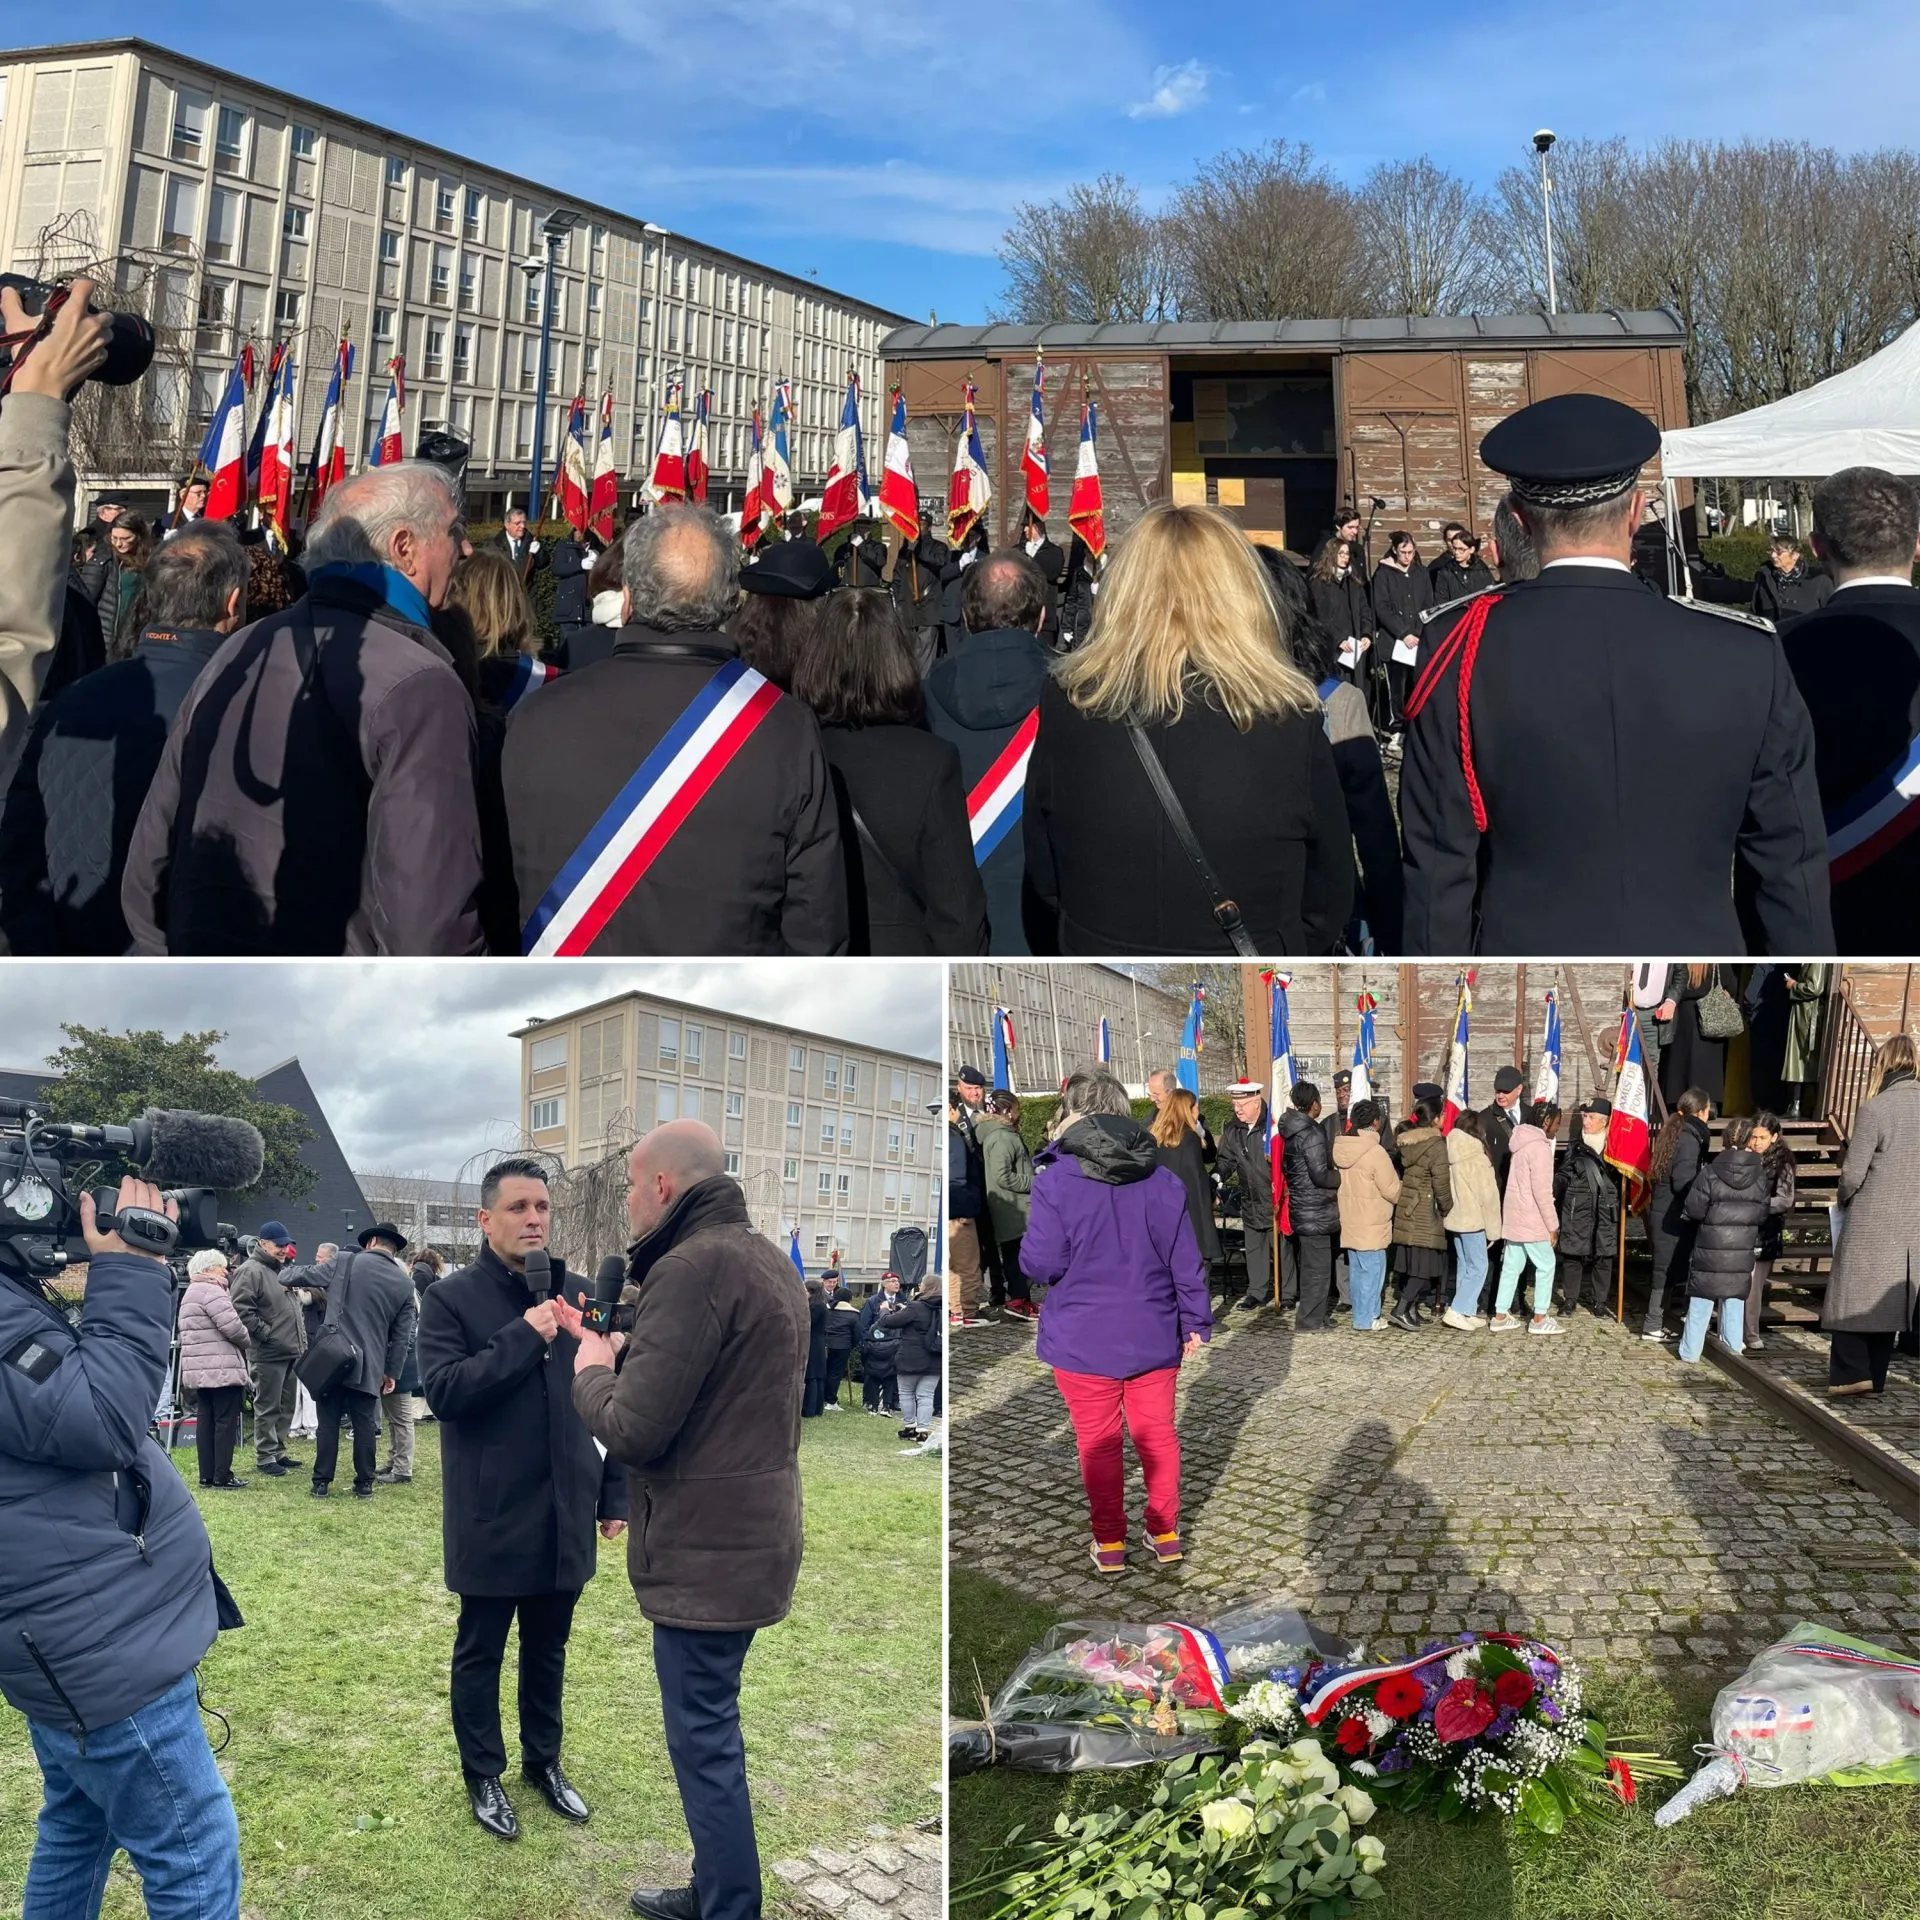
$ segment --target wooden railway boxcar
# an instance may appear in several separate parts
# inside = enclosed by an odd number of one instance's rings
[[[1083,393],[1098,403],[1100,459],[1110,537],[1120,535],[1153,500],[1205,500],[1232,512],[1253,539],[1304,554],[1349,501],[1372,520],[1374,553],[1388,529],[1406,527],[1431,559],[1443,524],[1456,519],[1484,532],[1505,484],[1477,460],[1478,443],[1496,422],[1530,402],[1575,390],[1608,394],[1646,412],[1663,430],[1687,424],[1681,369],[1682,324],[1669,310],[1653,312],[1138,325],[909,326],[881,341],[889,382],[903,387],[916,480],[924,499],[943,498],[969,382],[994,493],[992,534],[997,544],[1012,539],[1024,495],[1020,468],[1037,352],[1043,353],[1053,535],[1064,544]]]

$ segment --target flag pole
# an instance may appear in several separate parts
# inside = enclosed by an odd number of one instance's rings
[[[1618,1323],[1624,1324],[1624,1287],[1626,1226],[1629,1208],[1627,1180],[1625,1174],[1616,1174],[1620,1184],[1619,1223],[1617,1257],[1616,1318]]]

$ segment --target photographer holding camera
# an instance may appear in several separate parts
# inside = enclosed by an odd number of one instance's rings
[[[518,1818],[501,1782],[507,1765],[498,1699],[505,1644],[517,1613],[520,1632],[519,1704],[522,1775],[563,1819],[583,1823],[591,1810],[560,1768],[566,1648],[575,1607],[597,1564],[596,1518],[602,1538],[614,1538],[626,1527],[627,1487],[621,1466],[598,1450],[571,1401],[570,1380],[579,1315],[567,1331],[555,1296],[569,1276],[546,1252],[552,1210],[545,1167],[538,1159],[510,1157],[484,1175],[478,1221],[486,1243],[475,1262],[438,1280],[421,1299],[417,1362],[425,1397],[441,1428],[445,1581],[461,1602],[450,1676],[454,1732],[474,1818],[486,1831],[506,1841],[518,1838]]]
[[[798,1453],[809,1336],[809,1306],[786,1255],[752,1229],[741,1185],[725,1173],[721,1140],[701,1122],[677,1120],[656,1127],[635,1146],[629,1160],[629,1279],[639,1287],[632,1329],[622,1353],[563,1299],[555,1309],[562,1330],[577,1337],[572,1398],[590,1432],[628,1470],[639,1517],[628,1543],[629,1574],[641,1611],[651,1623],[667,1743],[694,1852],[693,1886],[635,1890],[630,1905],[645,1920],[755,1920],[761,1912],[761,1877],[739,1716],[740,1675],[756,1630],[779,1623],[790,1609],[803,1552],[803,1505]]]
[[[76,279],[51,322],[28,313],[19,284],[0,284],[0,319],[10,360],[0,392],[0,548],[9,562],[0,572],[0,793],[10,782],[60,636],[71,551],[75,477],[68,449],[71,395],[106,365],[116,316],[91,311],[92,282]]]
[[[164,1260],[133,1251],[119,1233],[101,1230],[90,1194],[78,1206],[89,1259],[84,1307],[74,1322],[42,1288],[0,1266],[0,1693],[26,1717],[45,1786],[22,1920],[90,1920],[98,1914],[114,1850],[124,1848],[142,1877],[149,1911],[238,1920],[240,1881],[237,1819],[199,1718],[195,1670],[222,1624],[239,1624],[213,1572],[208,1537],[191,1496],[148,1428],[168,1374],[174,1287]],[[130,1176],[120,1183],[117,1206],[178,1215],[156,1186]]]

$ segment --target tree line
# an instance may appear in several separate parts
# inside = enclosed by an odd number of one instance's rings
[[[1355,187],[1338,180],[1303,142],[1222,152],[1152,210],[1124,174],[1106,173],[1048,202],[1019,205],[997,251],[1007,282],[1000,318],[1027,324],[1371,317],[1532,311],[1547,304],[1546,263],[1538,161],[1531,157],[1502,171],[1490,192],[1422,157],[1380,164]],[[1684,366],[1690,419],[1704,421],[1780,398],[1866,358],[1920,317],[1920,153],[1899,148],[1854,155],[1792,141],[1670,141],[1638,150],[1619,139],[1565,141],[1552,152],[1555,268],[1562,312],[1671,307],[1687,327]]]

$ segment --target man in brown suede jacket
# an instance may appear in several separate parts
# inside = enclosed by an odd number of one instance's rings
[[[611,1342],[582,1325],[576,1303],[555,1302],[563,1327],[577,1335],[573,1403],[592,1434],[630,1473],[629,1573],[642,1612],[651,1623],[667,1741],[694,1850],[694,1885],[634,1892],[633,1911],[652,1920],[758,1920],[761,1882],[738,1711],[741,1670],[755,1631],[786,1617],[803,1557],[803,1520],[798,1451],[809,1329],[806,1297],[785,1254],[752,1230],[740,1185],[725,1174],[721,1140],[701,1122],[683,1121],[656,1127],[634,1148],[629,1164],[630,1280],[638,1289],[635,1324],[618,1362]]]

